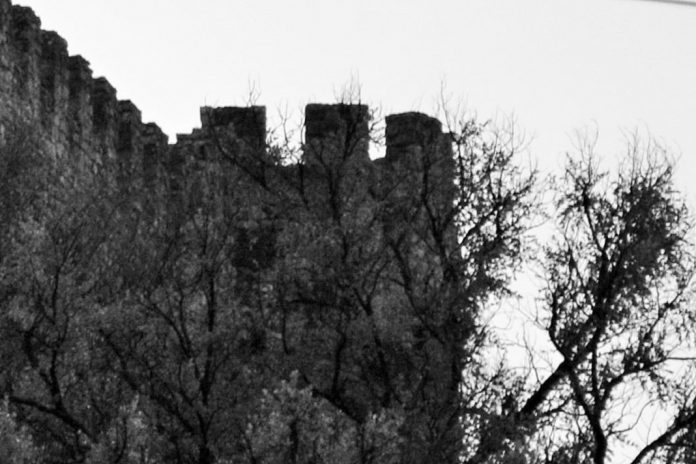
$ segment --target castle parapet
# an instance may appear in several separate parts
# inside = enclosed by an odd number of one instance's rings
[[[68,129],[68,82],[69,76],[67,42],[55,32],[49,31],[41,31],[40,90],[40,117],[43,127],[49,134],[50,139],[57,145],[65,146],[65,140]]]
[[[122,100],[117,102],[118,114],[118,135],[116,143],[117,152],[132,151],[136,149],[142,140],[139,139],[143,124],[141,112],[133,102],[129,100]]]
[[[153,123],[146,123],[142,129],[142,153],[143,159],[142,161],[143,175],[146,184],[151,185],[158,175],[159,168],[164,162],[164,156],[167,152],[168,148],[168,138],[157,124]]]
[[[11,0],[0,0],[0,137],[12,123],[20,123],[37,130],[41,148],[58,156],[66,153],[96,162],[107,159],[117,160],[127,173],[141,172],[150,178],[158,172],[158,166],[169,167],[175,171],[190,161],[194,165],[232,155],[239,166],[258,179],[266,180],[267,167],[277,161],[266,152],[266,110],[263,106],[241,107],[200,108],[201,128],[184,135],[178,135],[176,146],[168,147],[167,138],[156,124],[143,124],[140,110],[129,100],[119,101],[114,88],[105,77],[94,78],[88,62],[80,56],[69,56],[66,41],[55,32],[42,30],[40,20],[30,8],[12,5]],[[386,157],[373,164],[369,163],[370,113],[367,105],[340,103],[336,104],[308,104],[305,109],[304,165],[311,166],[314,179],[321,178],[322,169],[341,170],[344,180],[351,176],[360,182],[342,182],[342,187],[352,194],[371,183],[409,182],[401,174],[411,170],[411,178],[425,172],[432,173],[441,185],[451,184],[441,180],[450,178],[453,171],[451,146],[439,120],[415,111],[386,117]],[[333,181],[337,176],[324,176]]]
[[[435,156],[441,156],[443,133],[441,121],[422,113],[414,112],[408,112],[387,116],[385,133],[386,143],[386,160],[391,163],[404,163],[408,165],[417,165],[423,162],[423,157],[431,158]]]
[[[92,169],[104,159],[118,159],[129,174],[142,169],[150,162],[145,160],[144,147],[148,145],[148,160],[162,158],[168,150],[166,137],[156,125],[143,125],[139,109],[130,101],[117,101],[115,88],[103,77],[94,79],[89,63],[80,56],[69,56],[66,41],[56,32],[42,30],[40,20],[31,8],[13,5],[10,0],[0,0],[0,138],[13,125],[22,125],[34,130],[37,137],[38,149],[59,160],[65,154],[79,158],[79,168]]]
[[[396,174],[391,180],[402,186],[398,189],[399,195],[408,197],[414,195],[427,198],[433,208],[448,212],[455,194],[454,189],[454,160],[449,135],[442,132],[442,123],[437,119],[418,112],[410,112],[386,116],[386,163]]]
[[[305,147],[303,157],[306,164],[318,164],[328,166],[342,163],[351,160],[358,160],[365,161],[369,160],[369,109],[365,104],[307,104],[305,111]]]
[[[263,148],[265,144],[266,132],[266,109],[262,106],[252,106],[250,107],[221,107],[217,108],[209,107],[201,107],[200,113],[202,128],[204,132],[214,131],[220,128],[226,128],[232,126],[235,137],[243,141],[250,148],[256,150]]]
[[[34,118],[38,115],[39,105],[39,66],[40,44],[40,21],[31,8],[12,5],[10,12],[11,16],[9,36],[10,40],[11,60],[12,78],[15,90],[23,101],[24,105],[19,110],[26,116]]]
[[[93,132],[96,144],[97,154],[105,158],[112,158],[116,150],[116,137],[118,112],[116,92],[107,79],[103,77],[95,78],[92,91],[93,127]]]
[[[12,6],[9,0],[0,0],[0,86],[0,93],[10,88],[11,78],[11,72],[10,67],[11,59],[9,49],[9,42],[11,19],[11,12]]]
[[[93,130],[93,116],[92,99],[93,85],[92,72],[88,62],[80,55],[68,57],[68,115],[67,120],[69,146],[71,150],[85,150],[89,146]]]
[[[133,169],[142,169],[142,132],[143,126],[141,112],[131,100],[122,100],[117,103],[118,116],[117,131],[117,137],[115,145],[116,151],[119,161],[128,173],[133,172]]]

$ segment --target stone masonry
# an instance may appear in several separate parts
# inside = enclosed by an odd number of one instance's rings
[[[140,110],[130,100],[118,100],[116,91],[106,78],[93,76],[88,61],[81,56],[68,54],[66,41],[55,32],[41,29],[41,22],[32,9],[12,4],[10,0],[0,0],[0,137],[20,124],[26,124],[39,135],[43,149],[59,160],[63,156],[80,157],[92,163],[105,159],[117,159],[131,165],[133,174],[151,177],[158,171],[157,166],[168,166],[175,153],[183,154],[192,147],[209,144],[213,129],[230,129],[235,136],[257,152],[264,147],[266,131],[265,107],[243,107],[201,108],[202,128],[178,136],[175,144],[168,144],[168,138],[155,123],[142,123]],[[306,107],[304,163],[334,163],[337,157],[348,156],[368,160],[368,108],[363,105],[337,104],[311,104]],[[423,156],[428,147],[442,146],[439,140],[444,138],[439,121],[421,113],[405,113],[386,117],[387,157],[376,162],[376,166],[410,164]]]

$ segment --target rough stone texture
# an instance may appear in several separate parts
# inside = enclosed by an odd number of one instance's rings
[[[50,138],[58,141],[62,145],[66,144],[64,138],[67,133],[68,79],[68,69],[67,65],[68,59],[67,44],[65,40],[56,33],[51,31],[40,31],[41,42],[40,79],[41,92],[40,107],[40,119],[45,130],[50,132]]]
[[[68,138],[68,148],[70,152],[84,153],[90,150],[92,137],[93,124],[92,95],[94,83],[91,70],[87,61],[80,56],[70,56],[68,60],[68,113],[67,118]]]
[[[348,157],[354,160],[365,161],[369,158],[368,154],[369,146],[369,110],[366,105],[350,104],[307,104],[305,111],[305,126],[306,130],[304,160],[308,164],[334,165],[338,163],[348,161]]]
[[[11,10],[10,44],[12,57],[11,64],[14,88],[24,105],[24,110],[34,118],[38,116],[40,97],[39,85],[40,51],[41,42],[40,37],[40,21],[31,8],[13,6]]]
[[[158,167],[164,162],[163,155],[167,152],[168,144],[168,138],[156,123],[146,123],[142,130],[143,156],[142,167],[144,180],[147,184],[152,185],[157,177],[158,173]]]
[[[166,135],[153,123],[144,124],[137,106],[129,101],[118,101],[116,90],[105,77],[93,77],[88,61],[80,56],[69,56],[66,42],[57,32],[41,30],[41,21],[30,8],[13,5],[10,0],[0,0],[0,138],[19,123],[38,129],[43,149],[57,158],[64,156],[80,156],[97,163],[106,159],[117,160],[128,167],[128,175],[142,175],[151,179],[176,166],[186,157],[204,158],[223,140],[228,144],[233,137],[237,141],[235,157],[244,151],[244,162],[254,163],[254,157],[265,156],[266,124],[265,106],[200,108],[201,127],[188,134],[179,134],[175,145],[168,144]],[[447,153],[439,121],[421,113],[407,113],[388,116],[386,120],[387,153],[385,159],[369,163],[369,107],[358,104],[308,104],[305,111],[305,139],[303,164],[328,168],[346,163],[361,164],[359,173],[364,174],[364,166],[370,164],[377,174],[394,168],[400,164],[414,167],[422,164],[423,157]]]
[[[235,136],[243,140],[248,144],[256,148],[260,148],[264,146],[266,135],[266,114],[265,107],[259,106],[254,106],[250,107],[224,107],[218,108],[206,107],[202,107],[200,111],[201,122],[203,130],[211,130],[217,128],[227,128],[231,125]]]
[[[442,133],[442,124],[436,119],[421,113],[413,112],[405,113],[387,116],[386,121],[386,129],[385,133],[387,149],[386,156],[387,160],[395,160],[400,154],[416,147],[426,151],[429,148],[438,146]]]

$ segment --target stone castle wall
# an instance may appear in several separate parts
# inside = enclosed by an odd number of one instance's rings
[[[95,162],[105,159],[122,160],[147,176],[154,175],[157,165],[166,165],[171,158],[210,143],[211,134],[220,128],[231,129],[236,137],[257,150],[264,147],[266,132],[265,107],[247,107],[201,108],[201,128],[177,137],[177,143],[170,145],[167,137],[155,123],[143,123],[139,109],[130,100],[119,100],[115,89],[105,77],[94,77],[87,60],[78,55],[68,55],[66,41],[56,32],[41,29],[41,22],[32,9],[12,4],[10,0],[0,0],[0,137],[12,130],[20,123],[26,124],[37,132],[45,150],[58,159],[64,156],[79,157]],[[365,105],[335,104],[311,104],[306,106],[304,162],[309,163],[334,163],[349,156],[367,161],[369,141],[369,111]],[[442,147],[444,138],[439,121],[421,113],[407,113],[386,117],[387,156],[375,165],[384,166],[418,160],[433,147]]]
[[[116,91],[105,77],[94,77],[86,59],[68,54],[66,41],[54,32],[41,30],[40,21],[31,9],[12,5],[10,0],[0,0],[0,157],[4,156],[2,143],[20,126],[36,131],[38,147],[56,159],[78,158],[80,166],[114,160],[129,169],[118,172],[118,186],[144,181],[146,185],[163,174],[165,190],[157,207],[169,208],[155,220],[177,226],[197,215],[198,200],[210,191],[252,194],[223,196],[225,202],[212,202],[210,216],[233,219],[234,235],[234,293],[246,308],[262,296],[260,274],[273,264],[281,275],[270,281],[284,292],[299,292],[305,288],[327,293],[327,306],[336,301],[339,311],[326,317],[349,325],[341,342],[337,330],[319,330],[293,295],[277,296],[292,310],[283,309],[283,333],[287,311],[289,334],[278,352],[279,362],[301,369],[323,395],[333,395],[353,417],[364,417],[377,406],[371,402],[386,383],[370,371],[363,376],[353,375],[362,366],[376,366],[377,340],[389,345],[388,360],[381,360],[380,370],[389,362],[407,378],[397,381],[418,389],[404,394],[419,398],[405,427],[419,437],[421,424],[436,424],[444,407],[451,407],[452,383],[446,379],[460,348],[423,342],[424,314],[410,300],[415,292],[435,303],[428,320],[445,328],[451,305],[448,285],[434,285],[444,279],[444,252],[457,253],[456,234],[450,214],[454,184],[450,140],[438,120],[420,113],[403,113],[386,117],[386,157],[370,159],[370,110],[362,104],[307,104],[302,163],[270,169],[279,181],[271,186],[270,213],[264,212],[265,193],[254,180],[265,186],[267,161],[275,162],[268,146],[265,107],[200,108],[201,127],[178,136],[174,145],[155,123],[143,123],[140,111],[132,101],[118,99]],[[356,286],[333,293],[338,284],[345,285],[344,273],[354,273],[347,282],[364,286],[372,301],[370,311],[354,311],[344,320],[341,293],[359,292]],[[346,346],[347,357],[340,384],[347,385],[345,393],[337,392],[338,377],[323,368],[336,362],[329,344]],[[440,362],[420,381],[411,380],[410,362],[422,360]],[[406,269],[415,283],[409,292],[399,281]],[[227,171],[239,167],[248,174],[228,182]],[[432,237],[445,227],[448,251]],[[224,208],[235,201],[245,204],[228,216]],[[221,154],[233,162],[220,165],[207,162]],[[140,194],[136,201],[149,216],[148,200]],[[394,396],[385,389],[380,406],[387,406]],[[292,253],[279,256],[286,242],[292,243]],[[195,216],[181,214],[182,204],[193,211]],[[244,317],[254,312],[239,309]],[[344,269],[334,273],[334,263]]]
[[[0,134],[12,130],[21,122],[37,132],[44,148],[57,158],[68,155],[83,157],[97,161],[103,157],[114,158],[120,156],[128,157],[161,156],[166,153],[167,138],[156,124],[143,124],[139,109],[130,100],[117,100],[116,91],[105,77],[94,77],[87,60],[78,55],[69,56],[66,42],[57,32],[42,30],[40,20],[30,8],[14,5],[8,0],[0,0]]]

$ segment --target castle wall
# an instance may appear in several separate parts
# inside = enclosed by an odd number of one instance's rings
[[[143,123],[141,112],[132,101],[118,99],[116,90],[105,77],[94,77],[88,62],[80,56],[69,56],[66,41],[55,32],[41,30],[40,22],[31,9],[12,5],[9,0],[0,0],[0,143],[16,126],[23,125],[38,133],[40,148],[59,162],[66,157],[76,158],[83,172],[94,172],[104,162],[117,166],[116,181],[121,188],[143,181],[146,187],[160,188],[162,203],[151,202],[148,194],[135,197],[144,211],[163,214],[165,223],[174,230],[192,217],[182,212],[182,208],[199,215],[199,207],[211,207],[204,213],[228,220],[234,236],[237,292],[242,296],[261,293],[260,282],[253,274],[274,266],[276,240],[291,239],[298,258],[297,274],[305,272],[307,263],[317,259],[321,271],[329,271],[334,262],[352,272],[347,256],[353,244],[355,267],[373,258],[376,272],[370,312],[360,310],[352,317],[353,330],[343,343],[353,343],[356,354],[374,342],[364,335],[376,330],[380,338],[395,346],[414,346],[417,338],[413,332],[420,319],[410,312],[398,262],[407,257],[409,278],[426,283],[435,280],[432,273],[442,256],[432,252],[438,244],[433,225],[433,208],[449,214],[454,191],[450,142],[439,121],[422,113],[405,113],[386,117],[386,158],[370,162],[370,108],[361,104],[308,104],[305,111],[305,136],[301,163],[279,168],[266,149],[266,107],[200,108],[201,126],[188,134],[179,134],[174,145],[155,123]],[[303,360],[307,372],[316,372],[315,383],[324,389],[333,377],[317,368],[322,352],[308,339],[296,342],[308,349]],[[346,396],[362,418],[372,405],[360,403],[360,397],[369,398],[370,394]],[[419,348],[430,359],[448,359],[447,353],[431,347]],[[448,249],[458,253],[454,228],[447,222]],[[321,276],[313,284],[344,282],[329,275],[323,283]],[[349,386],[359,393],[366,386],[357,381]],[[224,201],[205,201],[210,192]],[[308,319],[299,312],[298,326]],[[397,249],[400,259],[388,258]],[[316,333],[326,339],[325,330]],[[445,316],[445,309],[434,308]]]
[[[302,161],[309,165],[315,164],[329,166],[352,161],[367,161],[369,157],[369,109],[366,105],[354,104],[307,104],[305,111],[305,147]]]
[[[259,106],[253,106],[249,107],[222,107],[218,108],[208,107],[202,107],[200,111],[201,122],[203,131],[213,131],[219,128],[225,129],[230,128],[234,136],[245,143],[249,149],[253,149],[258,150],[264,148],[266,137],[266,111],[265,107]]]
[[[69,56],[68,61],[68,82],[67,145],[68,152],[87,152],[91,150],[92,142],[93,119],[92,102],[92,95],[94,82],[89,64],[82,56]]]
[[[0,0],[0,139],[4,139],[19,128],[30,131],[41,144],[37,148],[58,161],[64,156],[79,157],[80,164],[90,168],[108,159],[126,160],[142,166],[144,153],[143,134],[146,126],[142,123],[139,110],[129,101],[118,101],[114,87],[103,77],[94,78],[88,62],[79,55],[69,56],[67,42],[57,32],[42,30],[39,19],[30,8],[14,5],[8,0]],[[153,158],[161,158],[168,149],[162,138],[153,134],[156,148],[161,152]]]
[[[8,0],[0,0],[0,140],[21,124],[35,132],[41,142],[41,149],[58,161],[65,156],[78,157],[86,168],[108,161],[116,161],[125,177],[142,174],[151,181],[161,174],[162,169],[175,169],[183,157],[194,156],[200,158],[224,137],[228,148],[244,154],[244,163],[257,164],[265,153],[266,133],[266,107],[247,107],[201,108],[201,127],[188,134],[179,134],[175,145],[169,145],[165,134],[153,123],[143,124],[140,110],[133,102],[118,99],[116,90],[105,77],[94,77],[88,61],[78,55],[69,55],[67,42],[57,32],[42,30],[40,20],[30,8],[14,5]],[[305,139],[302,163],[309,167],[323,166],[329,168],[345,164],[362,166],[354,175],[365,175],[364,165],[369,164],[369,107],[359,104],[308,104],[305,111]],[[420,167],[434,154],[447,152],[439,120],[417,113],[406,113],[386,117],[387,152],[385,159],[378,161],[376,166],[393,170],[399,166]]]

